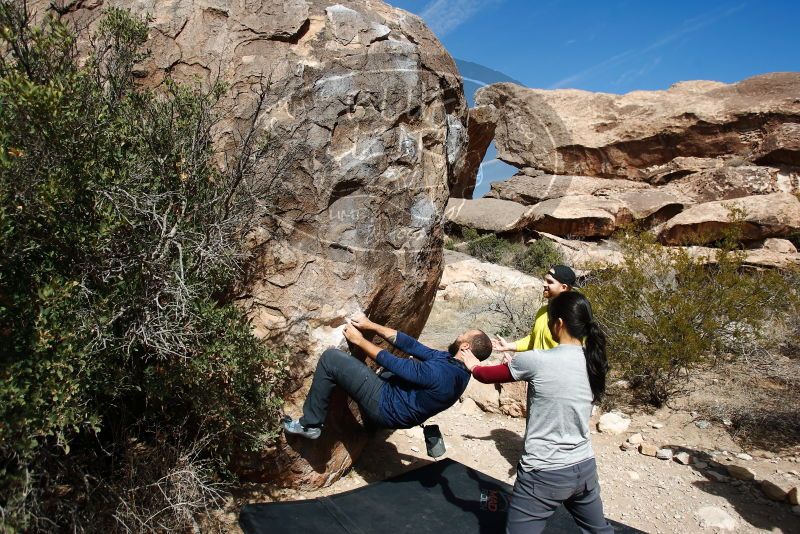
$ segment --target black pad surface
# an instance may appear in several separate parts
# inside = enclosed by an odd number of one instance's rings
[[[244,534],[367,534],[371,533],[458,534],[478,533],[485,534],[503,533],[505,529],[506,515],[511,486],[449,459],[444,459],[393,478],[333,496],[310,500],[245,505],[242,509],[239,522]],[[546,532],[570,534],[579,532],[570,515],[561,507],[549,521]],[[635,533],[639,531],[611,522],[618,532]]]

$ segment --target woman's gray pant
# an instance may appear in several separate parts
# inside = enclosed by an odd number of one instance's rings
[[[613,534],[614,530],[605,519],[601,500],[595,459],[591,458],[573,466],[554,470],[525,471],[518,466],[516,479],[509,509],[506,534],[531,534],[540,533],[544,530],[547,520],[562,503],[574,518],[582,533],[605,534]]]
[[[384,426],[380,411],[380,402],[381,390],[385,383],[384,379],[364,363],[346,352],[331,348],[324,351],[317,365],[310,390],[303,407],[303,415],[300,420],[301,424],[307,427],[318,427],[323,425],[326,420],[330,398],[335,386],[340,386],[359,406],[364,416],[374,425]]]

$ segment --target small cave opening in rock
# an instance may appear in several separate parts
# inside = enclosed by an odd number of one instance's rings
[[[489,192],[492,183],[505,181],[519,172],[519,169],[497,158],[497,149],[493,140],[487,149],[482,161],[480,163],[476,177],[475,187],[472,194],[473,199],[481,198]]]

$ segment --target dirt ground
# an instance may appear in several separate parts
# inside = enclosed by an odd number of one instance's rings
[[[713,426],[704,430],[696,427],[689,413],[665,409],[653,414],[633,413],[629,432],[622,435],[594,434],[592,440],[598,463],[605,511],[608,518],[647,532],[666,533],[717,532],[712,528],[703,529],[694,513],[702,507],[713,506],[725,511],[738,522],[734,532],[800,533],[800,516],[794,514],[788,504],[771,501],[764,496],[756,483],[729,480],[717,481],[703,469],[641,455],[636,450],[622,451],[619,446],[628,435],[638,431],[650,442],[685,450],[705,461],[713,459],[724,465],[735,461],[754,470],[760,478],[781,478],[794,485],[800,485],[800,457],[756,458],[746,462],[735,458],[735,454],[741,452],[724,431]],[[446,458],[450,458],[513,485],[516,465],[521,453],[525,419],[485,413],[468,403],[456,405],[432,419],[442,430],[447,448]],[[311,492],[284,490],[262,496],[262,500],[299,500],[343,492],[417,468],[433,460],[426,456],[421,428],[380,432],[372,437],[361,457],[348,475],[328,488]],[[664,424],[660,429],[652,429],[651,422]]]

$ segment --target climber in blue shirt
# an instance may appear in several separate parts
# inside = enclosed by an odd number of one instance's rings
[[[298,421],[286,417],[282,423],[286,433],[299,435],[312,439],[318,438],[326,418],[330,396],[335,386],[340,386],[357,402],[364,416],[375,426],[396,429],[413,427],[453,405],[465,390],[471,375],[463,362],[461,351],[468,349],[480,360],[486,359],[492,352],[491,339],[481,330],[469,330],[459,335],[447,351],[433,350],[402,332],[377,324],[362,314],[350,320],[344,330],[345,338],[384,369],[379,375],[362,361],[343,351],[331,348],[323,352],[316,369],[310,390],[303,407],[303,415]],[[364,334],[378,335],[414,359],[400,358],[365,339]]]

